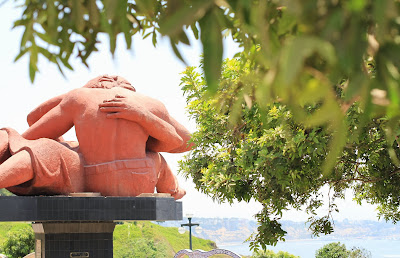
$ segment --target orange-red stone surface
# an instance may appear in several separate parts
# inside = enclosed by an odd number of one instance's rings
[[[136,92],[129,82],[119,76],[100,76],[90,81],[83,87],[51,99],[43,103],[28,115],[29,128],[22,136],[10,128],[0,129],[0,188],[6,188],[19,195],[62,194],[77,192],[99,192],[105,196],[136,196],[142,193],[153,193],[155,189],[161,193],[169,193],[176,199],[182,198],[186,192],[179,185],[167,163],[159,152],[184,152],[190,149],[188,142],[190,135],[186,128],[173,119],[161,102]],[[78,142],[65,142],[61,136],[74,126]]]

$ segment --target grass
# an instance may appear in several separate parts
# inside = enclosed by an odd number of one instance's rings
[[[113,234],[114,258],[149,257],[161,258],[163,257],[167,258],[172,257],[180,250],[189,248],[189,235],[187,231],[185,234],[179,234],[177,227],[165,227],[146,221],[141,221],[137,222],[125,222],[116,226]],[[31,228],[31,223],[13,222],[0,222],[0,247],[7,238],[7,233],[25,228]],[[193,250],[200,249],[207,251],[214,249],[216,245],[213,241],[192,237],[192,242]]]
[[[182,234],[182,235],[178,233],[178,229],[174,227],[165,227],[149,222],[126,222],[121,225],[117,225],[114,232],[114,257],[129,257],[126,249],[134,249],[133,244],[142,245],[141,249],[147,249],[147,257],[173,257],[175,253],[182,249],[189,248],[189,237],[188,233]],[[200,249],[208,251],[217,247],[213,241],[193,237],[192,240],[193,249]],[[137,239],[145,239],[149,245],[143,246]],[[136,250],[136,254],[141,251],[143,250]]]

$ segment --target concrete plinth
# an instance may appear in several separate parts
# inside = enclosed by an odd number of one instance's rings
[[[90,257],[109,258],[113,257],[113,234],[115,223],[111,222],[104,222],[82,223],[78,222],[66,223],[58,223],[47,222],[43,223],[37,223],[31,224],[35,233],[35,258],[70,257]]]
[[[58,196],[0,196],[0,221],[32,221],[36,222],[47,221],[113,221],[148,220],[155,221],[182,220],[182,203],[176,201],[172,198],[158,197],[80,197]]]
[[[169,197],[82,197],[57,196],[0,196],[0,221],[32,221],[35,234],[35,258],[87,257],[106,258],[113,257],[113,232],[116,221],[129,221],[144,220],[155,221],[182,220],[182,204]]]

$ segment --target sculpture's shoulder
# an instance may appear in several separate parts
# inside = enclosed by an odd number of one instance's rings
[[[70,91],[66,94],[66,99],[71,101],[72,100],[77,100],[86,99],[93,89],[87,88],[78,88]]]
[[[65,94],[64,101],[70,104],[79,104],[86,103],[92,101],[101,95],[102,95],[101,92],[105,90],[100,89],[84,88],[78,88],[72,90]]]
[[[90,90],[90,89],[81,88],[77,88],[70,91],[65,94],[61,103],[61,108],[66,111],[70,112],[78,109],[83,106],[91,99]],[[93,92],[92,95],[93,97]]]
[[[113,88],[109,91],[114,91],[115,95],[119,95],[128,98],[132,101],[136,101],[142,105],[148,110],[153,113],[159,116],[164,117],[164,115],[168,113],[166,108],[164,104],[159,100],[154,98],[134,91],[128,90],[124,88],[118,87]]]
[[[136,92],[134,92],[135,97],[141,100],[141,102],[145,104],[152,112],[166,112],[167,110],[165,106],[162,101]]]

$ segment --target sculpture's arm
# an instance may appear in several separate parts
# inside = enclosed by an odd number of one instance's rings
[[[64,98],[65,94],[58,96],[50,99],[41,104],[29,113],[27,117],[27,121],[29,125],[30,126],[31,126],[36,122],[43,116],[53,108],[59,104],[62,100]]]
[[[58,96],[57,96],[50,99],[41,104],[29,113],[27,117],[27,121],[30,127],[53,108],[57,106],[62,100],[65,96],[65,94],[62,95]],[[62,142],[60,141],[64,141],[63,137],[61,136],[56,139],[56,140]]]
[[[158,179],[156,186],[156,189],[158,193],[168,193],[177,200],[177,199],[181,199],[186,193],[186,191],[179,186],[177,178],[175,176],[162,155],[160,153],[159,156],[160,168],[157,175]]]
[[[195,144],[189,142],[191,138],[191,135],[189,131],[172,117],[168,115],[167,122],[169,122],[175,129],[178,135],[182,138],[182,145],[174,149],[168,151],[168,152],[173,153],[179,153],[189,151],[194,145]],[[167,151],[163,149],[161,143],[156,139],[152,137],[149,137],[146,146],[149,151],[164,152]],[[154,150],[155,148],[159,150]]]
[[[176,131],[175,127],[160,117],[149,111],[145,104],[138,102],[137,99],[123,97],[118,95],[114,99],[105,101],[99,105],[99,111],[106,113],[107,118],[114,119],[123,119],[132,121],[137,123],[145,129],[150,136],[157,140],[152,143],[151,150],[156,152],[173,150],[182,146],[183,142],[182,138]]]
[[[68,109],[68,102],[67,104],[64,98],[60,103],[51,109],[46,113],[29,128],[22,136],[27,139],[32,140],[41,138],[45,138],[56,139],[61,136],[69,130],[73,125],[73,120],[72,113]]]

